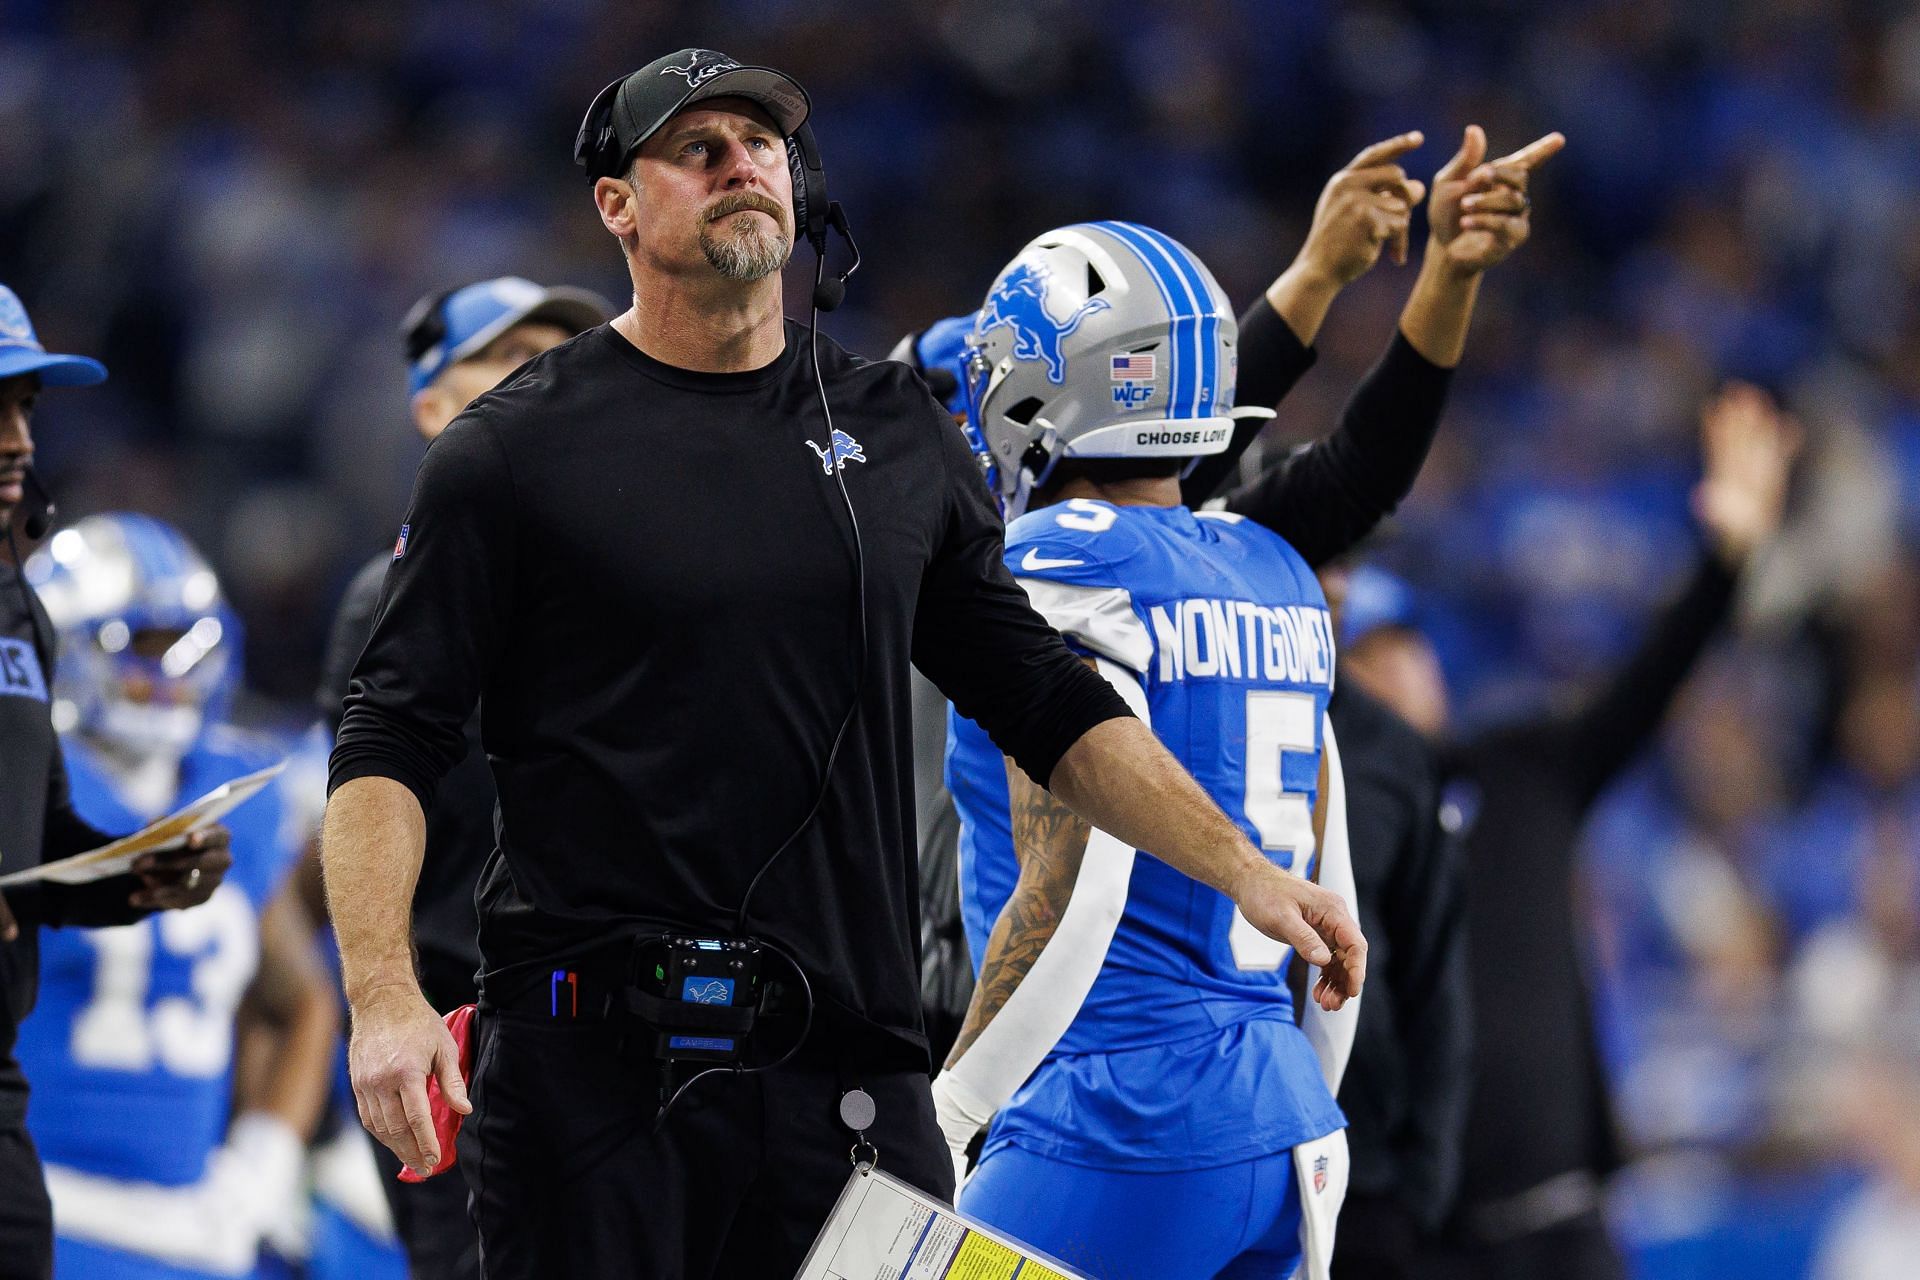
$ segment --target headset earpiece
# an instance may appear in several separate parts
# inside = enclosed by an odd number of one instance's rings
[[[820,254],[825,252],[829,205],[823,164],[810,124],[804,123],[788,138],[788,160],[792,180],[795,227]]]
[[[574,163],[585,170],[590,180],[608,176],[619,176],[615,171],[619,165],[617,137],[612,120],[613,105],[618,92],[627,77],[621,77],[604,87],[592,102],[577,133],[573,155]]]

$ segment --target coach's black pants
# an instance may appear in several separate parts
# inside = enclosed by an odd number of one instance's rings
[[[650,1125],[659,1103],[657,1067],[640,1053],[619,1051],[616,1028],[599,1022],[556,1022],[532,1013],[482,1010],[470,1114],[459,1138],[459,1164],[472,1188],[482,1251],[482,1274],[490,1280],[545,1280],[566,1275],[609,1280],[781,1280],[794,1275],[851,1172],[852,1135],[838,1121],[839,1097],[853,1083],[873,1094],[879,1113],[870,1135],[885,1170],[946,1199],[953,1195],[951,1162],[936,1122],[926,1073],[894,1062],[878,1072],[861,1068],[873,1055],[847,1052],[839,1063],[811,1047],[777,1071],[744,1076],[721,1073],[703,1079],[680,1098],[657,1135]]]
[[[0,1124],[0,1280],[45,1280],[52,1275],[53,1232],[51,1208],[38,1155],[23,1122]]]
[[[401,1182],[397,1176],[404,1165],[383,1144],[372,1144],[381,1172],[382,1185],[394,1220],[395,1231],[405,1251],[413,1280],[480,1280],[478,1236],[468,1210],[468,1186],[457,1170],[418,1183]]]

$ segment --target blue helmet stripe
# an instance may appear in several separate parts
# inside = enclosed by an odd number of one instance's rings
[[[1198,281],[1186,272],[1178,256],[1167,247],[1170,242],[1135,224],[1112,222],[1101,225],[1139,251],[1144,261],[1161,263],[1155,270],[1156,278],[1174,282],[1173,292],[1186,299],[1186,309],[1173,308],[1172,341],[1176,350],[1191,349],[1192,361],[1182,385],[1176,384],[1169,400],[1169,408],[1174,416],[1199,416],[1201,380],[1208,377],[1208,356],[1201,342],[1202,320],[1211,301],[1204,288],[1196,288]]]
[[[1118,221],[1100,224],[1135,251],[1159,285],[1169,310],[1169,350],[1177,358],[1177,376],[1172,379],[1168,403],[1169,417],[1192,416],[1200,392],[1195,374],[1203,372],[1201,355],[1197,342],[1196,308],[1175,303],[1172,299],[1177,296],[1189,304],[1193,301],[1191,287],[1179,272],[1178,265],[1138,225]]]
[[[1195,294],[1196,310],[1203,318],[1197,328],[1206,394],[1204,404],[1196,402],[1195,414],[1212,414],[1216,412],[1220,394],[1218,332],[1219,319],[1204,272],[1194,255],[1169,237],[1149,227],[1139,226],[1137,230],[1160,245],[1177,264]]]
[[[1179,340],[1179,308],[1175,305],[1167,274],[1145,250],[1140,242],[1132,233],[1134,229],[1130,224],[1115,222],[1099,222],[1090,225],[1120,240],[1137,258],[1153,280],[1170,317],[1174,318],[1168,345],[1169,383],[1168,406],[1169,416],[1178,416],[1178,408],[1183,390],[1183,381],[1192,375],[1187,363],[1181,356]]]

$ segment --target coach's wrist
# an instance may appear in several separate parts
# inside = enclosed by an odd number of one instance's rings
[[[1255,912],[1254,906],[1272,894],[1276,872],[1283,879],[1289,872],[1255,851],[1238,863],[1228,879],[1217,886],[1243,913],[1252,916]]]
[[[355,1013],[372,1010],[391,1003],[410,1004],[417,1000],[424,1000],[424,992],[410,968],[403,971],[386,970],[370,974],[356,981],[348,981],[343,984],[346,1000],[350,1010]]]

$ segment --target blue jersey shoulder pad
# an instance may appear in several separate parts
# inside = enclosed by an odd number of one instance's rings
[[[1139,561],[1149,545],[1142,527],[1113,504],[1090,499],[1074,499],[1025,514],[1008,527],[1006,551],[1007,568],[1022,584],[1035,608],[1079,651],[1107,657],[1136,672],[1144,672],[1152,654],[1152,639],[1136,608],[1133,591]]]

